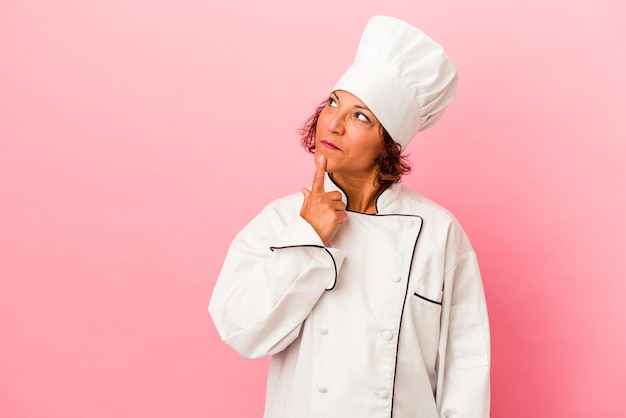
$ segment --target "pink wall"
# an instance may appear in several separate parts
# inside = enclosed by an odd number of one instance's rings
[[[493,347],[493,418],[620,416],[626,379],[625,181],[626,11],[622,0],[539,1],[352,1],[319,0],[303,6],[292,0],[230,2],[109,0],[32,1],[0,1],[0,417],[261,417],[266,361],[245,361],[221,344],[205,309],[228,244],[236,232],[270,200],[308,185],[313,171],[310,157],[299,149],[295,131],[350,62],[366,19],[374,13],[397,15],[417,25],[445,45],[460,69],[460,91],[442,123],[410,146],[415,169],[405,182],[451,209],[467,228],[481,261],[492,323]]]

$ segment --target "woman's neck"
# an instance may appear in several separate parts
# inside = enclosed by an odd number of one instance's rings
[[[376,201],[382,190],[375,177],[355,177],[337,173],[330,173],[332,180],[345,192],[347,199],[347,210],[367,214],[376,214]]]

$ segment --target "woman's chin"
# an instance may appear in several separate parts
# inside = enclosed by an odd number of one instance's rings
[[[329,173],[336,171],[336,165],[332,160],[332,159],[327,158],[326,168],[325,171]]]
[[[325,152],[320,150],[315,153],[314,158],[315,163],[317,164],[318,159],[322,156],[326,159],[326,169],[325,171],[329,172],[331,167],[335,166],[332,156],[330,156]]]

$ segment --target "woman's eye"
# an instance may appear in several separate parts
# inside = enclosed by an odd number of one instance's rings
[[[337,102],[333,97],[329,97],[328,101],[328,105],[332,107],[336,107],[338,106]]]
[[[370,121],[369,117],[364,114],[365,113],[357,112],[356,115],[357,119],[364,122],[370,122]]]

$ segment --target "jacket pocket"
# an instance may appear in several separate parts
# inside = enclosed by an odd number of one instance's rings
[[[486,366],[488,363],[488,358],[482,319],[478,303],[475,301],[453,306],[451,307],[449,332],[450,344],[454,358],[454,364],[457,369]]]
[[[413,297],[424,303],[428,306],[435,307],[441,307],[442,302],[443,292],[439,289],[434,288],[426,286],[421,283],[417,283],[413,291]]]

